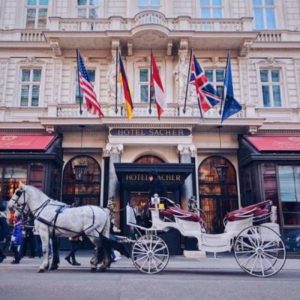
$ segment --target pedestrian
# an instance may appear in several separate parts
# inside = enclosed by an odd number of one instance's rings
[[[9,230],[5,213],[4,214],[4,209],[5,208],[1,207],[0,214],[0,264],[6,257],[3,251],[4,250],[4,246],[6,243],[8,237],[9,231]]]
[[[156,194],[160,197],[166,197],[167,193],[166,194],[166,189],[159,176],[157,172],[155,172],[155,171],[151,173],[148,178],[150,183],[149,199],[151,200],[151,197],[153,197],[155,193]]]
[[[21,247],[23,239],[21,217],[17,215],[15,215],[14,220],[14,225],[12,234],[11,239],[11,249],[14,255],[14,260],[10,263],[14,264],[18,264],[20,262],[21,258]]]
[[[72,265],[77,266],[82,265],[76,260],[75,256],[75,252],[79,249],[80,243],[80,237],[70,237],[69,239],[71,243],[71,249],[69,253],[65,258],[65,259],[68,263]]]
[[[35,240],[33,232],[34,226],[34,220],[33,216],[29,216],[24,229],[24,237],[22,245],[22,256],[26,256],[28,254],[28,255],[30,258],[34,258],[35,256]],[[28,252],[28,247],[29,249],[29,253],[26,252]]]

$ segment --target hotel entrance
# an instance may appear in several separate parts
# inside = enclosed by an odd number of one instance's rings
[[[118,163],[114,164],[117,176],[119,180],[120,188],[120,228],[123,235],[130,235],[130,229],[126,222],[126,206],[128,202],[134,209],[137,219],[141,218],[145,207],[149,204],[149,191],[150,187],[149,176],[151,172],[156,171],[166,189],[167,197],[176,203],[181,205],[181,190],[186,178],[194,171],[194,164],[170,164],[166,163],[160,164],[150,164]],[[168,246],[171,255],[181,255],[184,248],[184,241],[176,230],[173,229],[165,233],[160,233],[160,236],[164,239]]]

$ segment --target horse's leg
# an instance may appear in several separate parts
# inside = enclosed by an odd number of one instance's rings
[[[98,238],[94,237],[90,237],[89,235],[90,242],[91,241],[95,247],[95,251],[94,255],[91,259],[90,261],[91,267],[91,272],[95,272],[97,268],[97,266],[99,259],[99,253]]]
[[[102,259],[103,262],[99,269],[99,271],[105,272],[103,271],[105,271],[110,267],[112,260],[111,252],[113,251],[112,245],[110,240],[108,238],[104,237],[102,237],[102,248],[100,248]]]
[[[50,240],[49,235],[49,231],[47,226],[40,226],[40,227],[38,230],[39,233],[41,238],[42,243],[42,247],[43,259],[42,263],[39,268],[39,273],[44,272],[45,269],[48,269],[49,265],[49,242]]]
[[[58,269],[58,266],[60,262],[59,253],[59,242],[57,237],[55,236],[53,237],[52,238],[52,245],[53,257],[51,265],[50,270],[54,270]]]

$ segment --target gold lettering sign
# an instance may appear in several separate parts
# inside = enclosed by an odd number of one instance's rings
[[[115,136],[187,136],[191,135],[191,130],[187,129],[165,129],[167,128],[160,129],[144,128],[140,129],[130,128],[126,129],[120,128],[115,128],[110,130],[110,135]]]
[[[149,179],[149,175],[145,174],[136,173],[132,174],[126,174],[125,176],[125,180],[130,182],[131,181],[148,181]],[[181,176],[176,174],[161,174],[159,176],[162,181],[170,181],[168,182],[175,181],[181,181]]]

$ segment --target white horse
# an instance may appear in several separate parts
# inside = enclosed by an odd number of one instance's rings
[[[110,258],[103,244],[109,239],[110,223],[109,210],[95,206],[88,205],[79,207],[69,207],[64,203],[57,201],[51,199],[37,188],[20,183],[19,187],[7,204],[8,209],[12,209],[25,214],[31,213],[35,219],[34,224],[36,230],[40,235],[42,241],[43,259],[42,263],[39,268],[39,272],[42,272],[49,267],[49,245],[50,239],[57,236],[62,237],[77,237],[85,234],[95,246],[95,254],[91,261],[91,270],[95,271],[98,264],[102,263],[101,269],[104,270],[110,265]],[[58,255],[55,258],[55,253],[53,250],[53,260],[51,269],[57,269],[59,260]]]

